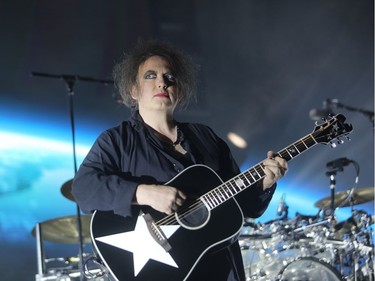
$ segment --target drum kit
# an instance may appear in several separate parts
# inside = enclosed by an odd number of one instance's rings
[[[320,209],[317,215],[302,215],[298,213],[293,219],[288,219],[287,211],[281,219],[275,219],[265,223],[255,223],[250,219],[245,219],[244,227],[239,238],[247,281],[255,280],[264,281],[294,280],[309,281],[323,280],[328,281],[346,280],[355,281],[374,281],[374,259],[373,226],[375,217],[361,210],[354,209],[354,205],[374,201],[374,187],[353,189],[346,192],[339,192],[334,194],[334,207],[351,207],[351,217],[344,221],[338,222],[330,208],[332,201],[332,195],[322,199],[313,204]]]
[[[36,274],[36,281],[54,280],[59,281],[75,281],[82,280],[105,281],[109,280],[105,269],[101,263],[97,261],[96,257],[92,254],[88,253],[71,257],[66,257],[46,258],[44,252],[44,241],[67,244],[80,244],[80,238],[82,238],[82,244],[91,245],[90,229],[91,215],[80,215],[80,228],[77,216],[73,215],[48,220],[38,224],[32,229],[31,234],[36,238],[37,248],[38,274]],[[62,184],[61,191],[62,195],[71,201],[75,201],[71,193],[72,179]],[[81,260],[85,261],[82,264]]]

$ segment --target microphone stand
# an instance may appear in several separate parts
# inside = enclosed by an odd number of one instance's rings
[[[339,108],[343,108],[347,110],[355,112],[359,112],[368,117],[372,123],[375,130],[374,119],[374,111],[365,110],[342,104],[343,103],[338,102],[338,100],[336,99],[328,99],[326,102],[330,104],[332,104]]]
[[[76,81],[83,80],[81,81],[94,82],[101,83],[105,85],[113,84],[113,81],[109,80],[104,80],[74,75],[57,75],[45,73],[36,72],[32,72],[31,75],[36,76],[51,78],[63,79],[66,83],[66,87],[69,99],[69,112],[71,128],[72,140],[73,159],[74,171],[75,176],[77,172],[76,147],[75,134],[74,109],[74,93],[73,89]],[[77,220],[78,235],[79,249],[79,255],[80,261],[79,265],[80,275],[80,280],[83,280],[84,273],[83,250],[82,222],[81,221],[81,212],[78,204],[76,204]]]

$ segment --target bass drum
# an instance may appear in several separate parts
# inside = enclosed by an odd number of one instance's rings
[[[340,281],[344,280],[342,276],[334,267],[323,261],[312,257],[302,257],[296,259],[288,264],[281,270],[279,275],[276,281],[315,281],[319,280],[324,281]]]

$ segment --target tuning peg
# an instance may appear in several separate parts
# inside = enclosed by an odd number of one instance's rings
[[[340,138],[338,138],[337,142],[338,140],[338,144],[343,144],[344,142],[345,141]]]
[[[332,148],[336,148],[337,146],[335,142],[330,142],[330,144]]]
[[[351,141],[351,138],[348,136],[346,136],[346,139],[349,141]]]

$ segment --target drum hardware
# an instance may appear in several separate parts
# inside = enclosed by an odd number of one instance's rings
[[[361,252],[360,245],[372,245],[371,235],[368,227],[372,217],[362,213],[357,214],[352,206],[369,202],[374,200],[374,188],[357,188],[359,176],[359,166],[356,161],[345,158],[339,158],[326,164],[329,171],[325,174],[330,177],[330,185],[331,195],[318,201],[314,205],[322,210],[330,210],[332,222],[331,226],[326,233],[328,238],[325,242],[325,247],[330,248],[331,256],[330,264],[335,266],[346,279],[353,281],[373,280],[373,253],[372,248],[370,256],[366,257],[366,254]],[[335,177],[337,172],[343,171],[343,167],[353,163],[356,170],[356,177],[354,187],[349,190],[342,192],[335,192]],[[351,207],[352,213],[352,217],[345,221],[337,223],[334,212],[337,207]],[[342,240],[342,244],[338,245],[336,242],[332,242],[332,238]],[[327,247],[327,243],[330,243],[330,247]]]
[[[289,206],[286,204],[285,199],[286,196],[284,192],[280,199],[278,208],[277,209],[277,216],[283,216],[279,219],[286,219],[288,218],[288,214]]]
[[[297,222],[302,221],[306,221],[310,224],[318,220],[319,218],[319,216],[320,210],[317,215],[305,215],[301,214],[298,212],[296,212],[295,217],[296,215],[296,220]]]
[[[84,263],[84,272],[83,270],[84,275],[88,280],[95,279],[99,277],[107,276],[107,278],[109,274],[107,269],[101,260],[96,257],[95,255],[91,255]]]
[[[297,233],[300,232],[301,232],[314,227],[317,226],[330,224],[332,223],[332,219],[329,219],[319,222],[314,223],[304,226],[294,229],[293,231]]]
[[[36,281],[53,280],[71,280],[69,275],[76,267],[80,267],[79,264],[81,260],[79,257],[65,258],[52,258],[46,259],[44,251],[44,241],[48,241],[58,243],[79,243],[77,226],[76,221],[77,220],[76,216],[68,216],[60,218],[52,219],[41,223],[37,223],[35,227],[30,233],[36,238],[37,250],[37,268]],[[90,220],[91,222],[91,216],[82,216],[83,228],[82,233],[84,243],[90,243],[91,241],[89,230]],[[61,263],[61,266],[53,268],[53,263]],[[47,268],[46,264],[50,264],[49,268]]]
[[[343,240],[354,240],[366,246],[373,245],[372,236],[372,231],[371,226],[373,223],[373,217],[361,210],[352,210],[352,216],[347,219],[347,220],[340,222],[335,225],[336,237]]]
[[[340,256],[346,258],[346,265],[344,262],[343,266],[349,270],[345,272],[345,276],[350,276],[351,280],[374,280],[374,247],[372,239],[372,231],[371,226],[373,221],[372,216],[361,210],[352,210],[352,216],[346,220],[337,224],[335,228],[338,238],[345,242],[348,248],[350,246],[352,250],[351,252],[347,251]],[[349,266],[348,263],[352,263]]]
[[[374,200],[374,187],[364,187],[362,188],[357,188],[335,193],[335,208],[340,207],[346,207],[366,203]],[[326,197],[314,203],[314,206],[319,208],[324,209],[330,206],[331,199],[330,197]]]
[[[330,185],[331,195],[316,202],[315,206],[319,208],[318,215],[308,216],[297,213],[295,218],[289,219],[285,216],[271,220],[264,224],[252,225],[252,231],[239,236],[247,280],[267,281],[286,280],[319,280],[336,281],[340,280],[351,281],[374,281],[374,246],[372,241],[374,217],[363,211],[354,210],[353,206],[374,200],[374,188],[355,188],[342,192],[335,192],[335,177],[337,172],[343,171],[343,167],[353,163],[357,171],[355,186],[358,182],[359,165],[354,161],[342,157],[327,164],[331,170],[326,173],[330,178]],[[351,207],[352,217],[342,222],[338,222],[334,212],[337,207]],[[278,217],[285,212],[284,194],[280,199],[277,213]]]
[[[314,279],[318,271],[322,271],[327,280],[364,281],[374,281],[374,252],[371,237],[372,232],[369,228],[374,222],[374,218],[363,211],[352,210],[353,216],[347,220],[339,223],[330,216],[326,217],[320,209],[318,214],[313,216],[305,216],[297,213],[295,218],[288,220],[275,219],[263,224],[251,225],[250,231],[239,236],[239,238],[247,280],[268,281],[283,280],[322,280],[322,277]],[[298,272],[298,268],[309,265],[311,268],[303,272],[301,276],[293,275],[292,272]],[[338,238],[337,231],[350,232],[345,236]],[[302,279],[305,274],[310,279]]]
[[[81,275],[81,270],[79,270],[80,261],[79,257],[65,257],[51,258],[45,259],[46,269],[42,274],[38,274],[36,280],[41,281],[51,280],[60,281],[75,281],[79,280],[83,277],[86,278],[83,280],[87,280],[104,281],[111,280],[105,267],[100,262],[95,260],[96,258],[88,254],[84,254],[85,261],[84,264],[83,276]]]
[[[36,281],[39,281],[45,273],[46,272],[45,261],[44,247],[43,247],[41,227],[40,223],[37,223],[35,229],[36,244],[37,254],[37,268]]]
[[[74,86],[77,81],[84,81],[89,82],[100,83],[107,86],[108,85],[113,84],[113,81],[100,79],[94,79],[89,77],[85,77],[77,75],[58,75],[46,73],[36,72],[32,72],[31,75],[36,76],[55,79],[64,80],[67,94],[69,99],[69,115],[71,128],[72,144],[73,163],[74,171],[74,175],[76,175],[78,169],[77,168],[76,145],[74,113]],[[81,212],[80,207],[76,203],[76,217],[75,222],[77,226],[79,253],[81,263],[80,266],[80,270],[83,270],[83,250],[84,238],[82,233],[82,229]],[[81,274],[80,280],[83,281],[83,274]]]

